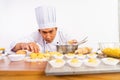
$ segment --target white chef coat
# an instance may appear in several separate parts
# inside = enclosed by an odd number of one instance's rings
[[[45,52],[46,50],[49,51],[56,51],[56,45],[60,44],[64,44],[65,43],[72,38],[66,34],[62,34],[64,33],[62,31],[58,29],[55,37],[53,41],[53,42],[50,43],[46,43],[46,42],[42,37],[40,33],[38,31],[34,32],[29,36],[23,38],[15,41],[11,43],[10,48],[12,49],[17,43],[22,42],[35,42],[39,45],[40,49],[40,52]]]

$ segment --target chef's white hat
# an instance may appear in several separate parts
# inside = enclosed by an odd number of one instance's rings
[[[56,12],[54,7],[50,6],[40,6],[35,9],[37,21],[39,28],[40,29],[51,28],[56,27]]]

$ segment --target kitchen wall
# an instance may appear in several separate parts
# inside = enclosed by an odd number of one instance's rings
[[[119,34],[119,42],[120,40],[120,0],[118,0],[118,20],[119,28],[118,26]]]
[[[7,49],[8,49],[10,44],[12,41],[24,36],[28,35],[32,32],[36,30],[37,30],[38,24],[37,26],[34,10],[34,8],[40,5],[51,5],[56,7],[57,13],[57,24],[60,28],[64,28],[65,31],[75,38],[79,38],[77,39],[80,40],[85,36],[87,35],[88,37],[88,43],[85,44],[88,46],[94,47],[96,48],[98,42],[117,42],[119,41],[118,18],[118,0],[0,0],[0,47],[4,47]]]

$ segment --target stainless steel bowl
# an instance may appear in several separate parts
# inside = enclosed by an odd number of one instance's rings
[[[77,50],[78,49],[78,45],[56,45],[57,51],[63,54],[72,53],[74,53],[76,49]]]

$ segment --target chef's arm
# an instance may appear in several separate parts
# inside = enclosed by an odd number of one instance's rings
[[[39,46],[34,42],[31,42],[27,43],[17,43],[13,49],[11,50],[15,52],[19,50],[26,50],[37,53],[40,51]]]
[[[21,45],[24,43],[18,43],[15,45],[16,46],[12,48],[11,51],[17,52],[18,50],[22,50]]]

